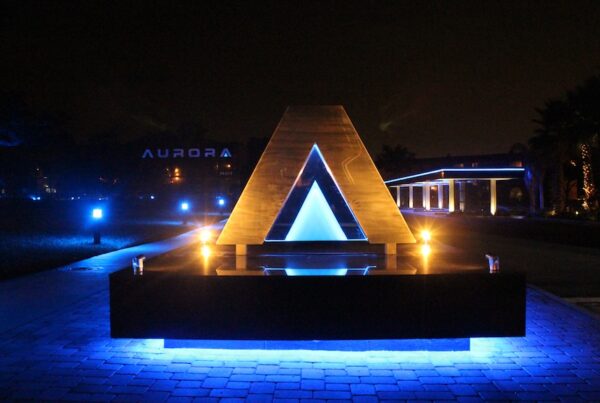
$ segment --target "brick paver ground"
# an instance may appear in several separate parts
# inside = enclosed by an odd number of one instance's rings
[[[164,349],[160,340],[110,339],[109,334],[108,292],[102,292],[51,315],[0,333],[0,400],[188,401],[271,401],[297,401],[305,399],[370,401],[383,400],[397,401],[410,400],[428,401],[527,400],[600,401],[600,321],[530,288],[528,292],[527,337],[520,338],[473,339],[471,352],[389,352],[241,351]]]

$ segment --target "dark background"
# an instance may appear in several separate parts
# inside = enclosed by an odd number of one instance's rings
[[[78,143],[92,143],[108,139],[113,142],[127,142],[149,134],[188,127],[205,129],[208,137],[228,141],[243,141],[248,138],[270,136],[287,104],[343,104],[373,155],[385,144],[404,144],[419,156],[505,152],[514,142],[525,142],[534,132],[535,108],[597,72],[600,64],[600,6],[595,1],[493,2],[480,1],[425,4],[418,2],[362,2],[324,1],[312,6],[273,2],[240,6],[218,2],[4,1],[0,14],[0,88],[18,93],[33,110],[57,114]]]

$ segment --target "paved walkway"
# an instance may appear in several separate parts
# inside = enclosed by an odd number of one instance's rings
[[[164,349],[162,340],[110,339],[107,274],[123,264],[128,265],[132,255],[143,253],[150,256],[187,244],[195,238],[193,231],[169,241],[157,243],[113,255],[111,259],[92,258],[84,264],[103,268],[91,271],[54,271],[0,284],[0,324],[0,400],[145,401],[297,401],[301,400],[364,401],[389,400],[450,401],[511,400],[600,401],[600,321],[539,291],[529,288],[527,299],[527,337],[472,339],[470,352],[349,352]]]
[[[197,240],[200,229],[196,229],[172,238],[123,249],[89,258],[55,269],[11,280],[0,282],[0,333],[31,321],[59,311],[108,289],[108,274],[131,265],[131,258],[142,254],[149,258],[186,246]],[[215,224],[216,229],[222,224]]]
[[[377,400],[474,401],[485,399],[509,400],[518,399],[529,400],[600,401],[600,321],[533,290],[528,291],[527,338],[472,339],[471,352],[387,352],[243,351],[164,349],[161,340],[110,339],[109,334],[108,292],[104,291],[35,322],[31,322],[0,334],[0,400],[15,400],[178,401],[238,400],[261,401],[297,401],[301,399],[373,401]]]

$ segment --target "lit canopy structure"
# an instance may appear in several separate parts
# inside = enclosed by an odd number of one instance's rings
[[[498,181],[524,178],[524,168],[516,167],[503,167],[501,168],[444,168],[397,178],[385,181],[386,185],[396,189],[396,203],[400,208],[401,188],[408,188],[409,197],[408,208],[414,208],[414,188],[418,187],[422,189],[423,202],[422,207],[426,210],[431,210],[431,190],[437,191],[437,208],[451,212],[456,211],[456,187],[458,186],[458,206],[460,211],[465,211],[465,183],[471,181],[489,181],[490,197],[490,214],[495,215],[497,207],[497,196],[496,185]],[[447,194],[447,204],[445,200],[445,194]],[[445,193],[444,188],[449,189]]]
[[[359,240],[386,245],[386,253],[395,253],[397,243],[414,243],[415,239],[403,218],[359,136],[342,106],[298,106],[287,108],[217,241],[220,245],[236,245],[236,254],[246,254],[246,245],[258,245],[271,241],[298,241]],[[315,222],[327,222],[326,228],[316,229]]]

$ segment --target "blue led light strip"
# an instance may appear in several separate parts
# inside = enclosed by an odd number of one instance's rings
[[[493,171],[501,172],[524,172],[525,168],[443,168],[423,173],[411,175],[407,176],[384,181],[386,184],[399,181],[410,179],[433,174],[443,172],[495,172]]]

